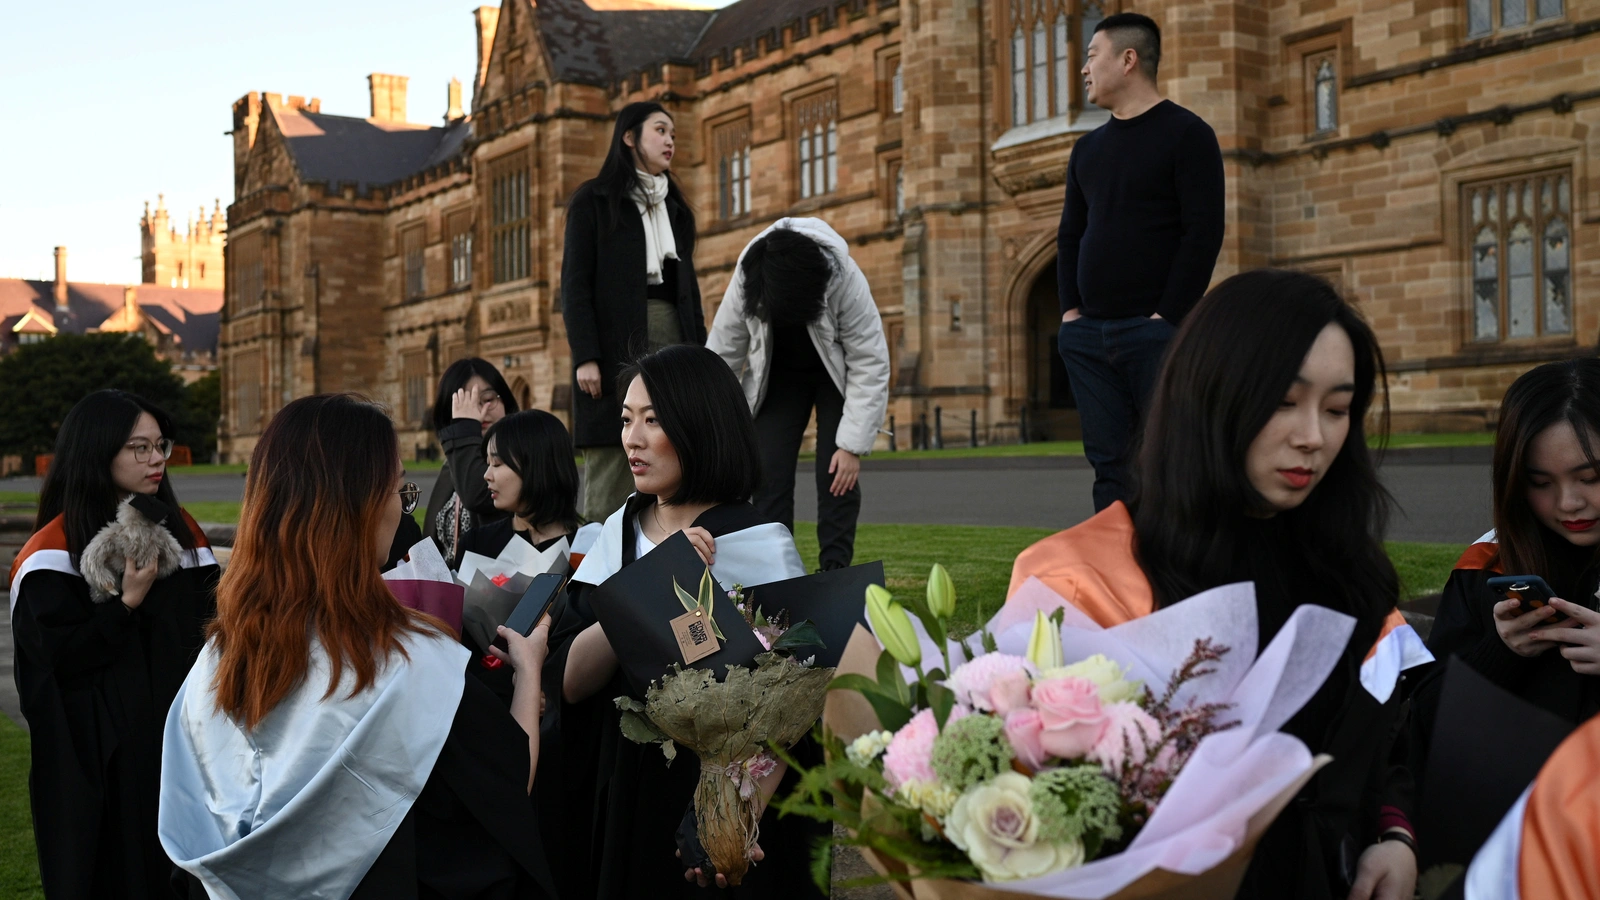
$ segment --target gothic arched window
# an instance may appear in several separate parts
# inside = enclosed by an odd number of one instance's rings
[[[1321,57],[1315,62],[1314,80],[1315,130],[1319,134],[1338,130],[1337,99],[1337,81],[1332,53]]]
[[[1561,170],[1465,187],[1463,199],[1470,262],[1472,334],[1476,342],[1568,335],[1573,333],[1570,270],[1570,173]]]
[[[1090,106],[1085,98],[1074,92],[1075,75],[1082,68],[1093,29],[1104,17],[1101,5],[1093,0],[1010,0],[1010,57],[1011,125],[1015,127],[1054,117],[1068,115],[1073,109]],[[1072,39],[1077,28],[1078,41]]]

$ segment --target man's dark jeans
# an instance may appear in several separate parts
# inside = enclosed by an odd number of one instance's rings
[[[1176,330],[1167,320],[1142,317],[1110,319],[1095,319],[1084,316],[1061,325],[1058,346],[1079,411],[1085,454],[1095,471],[1093,498],[1097,512],[1118,500],[1129,501],[1132,491],[1129,451],[1134,436],[1141,427],[1168,343]]]
[[[823,569],[847,567],[852,563],[857,520],[861,503],[860,483],[838,498],[830,492],[834,476],[828,472],[836,446],[835,441],[845,402],[826,371],[806,372],[776,370],[771,373],[767,393],[755,421],[764,479],[752,498],[753,505],[763,515],[793,530],[796,468],[804,434],[814,406],[817,420],[815,479],[817,495],[817,535],[819,546],[819,566]]]

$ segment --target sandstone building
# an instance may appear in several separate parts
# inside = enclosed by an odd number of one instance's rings
[[[510,0],[475,12],[479,59],[469,108],[452,84],[442,125],[409,124],[405,78],[372,74],[370,117],[326,115],[315,100],[252,92],[234,103],[235,196],[228,210],[222,453],[241,460],[272,412],[295,395],[360,389],[392,405],[407,451],[427,448],[426,413],[439,372],[456,357],[474,353],[501,365],[521,404],[565,410],[570,367],[558,304],[565,200],[601,163],[615,111],[635,99],[658,99],[675,112],[679,145],[674,167],[699,215],[698,269],[710,317],[744,243],[780,215],[820,215],[849,240],[879,302],[894,359],[892,412],[905,447],[911,422],[942,408],[947,440],[964,440],[973,414],[981,441],[1014,442],[1025,419],[1036,438],[1076,433],[1070,388],[1056,358],[1055,235],[1071,146],[1107,116],[1085,101],[1077,72],[1094,22],[1115,10],[1147,13],[1163,26],[1162,91],[1211,122],[1224,149],[1229,228],[1215,277],[1262,265],[1302,267],[1333,279],[1378,329],[1389,363],[1397,429],[1484,428],[1509,380],[1536,362],[1595,352],[1600,316],[1600,132],[1600,0],[853,0],[819,8],[815,0],[743,0],[718,11],[577,0]]]
[[[190,288],[218,290],[223,289],[223,241],[225,222],[219,201],[209,216],[202,207],[195,218],[189,219],[184,235],[179,234],[164,205],[164,197],[158,195],[157,210],[152,214],[147,203],[140,224],[141,248],[141,283],[158,284],[173,288]]]

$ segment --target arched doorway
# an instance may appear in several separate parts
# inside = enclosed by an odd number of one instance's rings
[[[1057,348],[1060,320],[1056,265],[1053,259],[1040,270],[1029,291],[1027,302],[1027,364],[1030,440],[1075,440],[1081,437],[1078,411],[1066,371]]]
[[[512,386],[512,392],[519,409],[528,409],[532,408],[532,397],[531,388],[523,378],[517,377]]]

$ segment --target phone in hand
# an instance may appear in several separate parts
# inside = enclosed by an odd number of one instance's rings
[[[540,621],[545,618],[567,579],[561,574],[547,573],[536,576],[529,585],[521,599],[504,624],[508,628],[526,637],[535,629]],[[503,650],[507,649],[505,641],[497,636],[492,644]]]
[[[1489,588],[1507,599],[1515,599],[1519,601],[1523,613],[1546,606],[1555,595],[1549,586],[1539,575],[1506,575],[1488,578],[1487,583]],[[1547,620],[1551,622],[1562,621],[1567,617],[1559,613]]]

